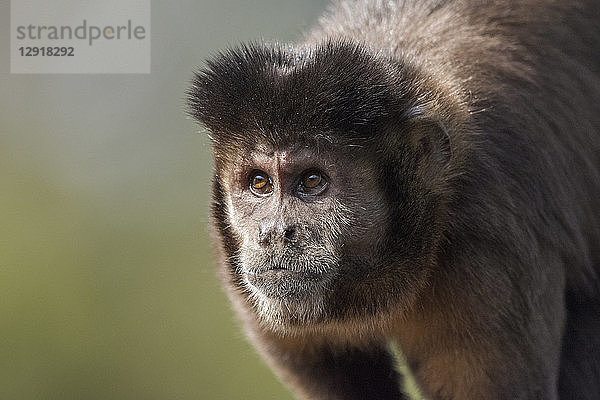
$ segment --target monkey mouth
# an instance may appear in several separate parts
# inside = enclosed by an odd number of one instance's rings
[[[265,275],[265,274],[274,276],[280,274],[293,276],[297,275],[308,278],[315,277],[315,278],[325,274],[325,272],[317,269],[310,268],[298,268],[293,266],[289,266],[282,264],[278,264],[274,265],[270,265],[257,268],[250,268],[245,272],[248,274],[261,275]]]
[[[263,295],[270,298],[284,299],[288,299],[305,297],[309,295],[314,295],[319,291],[323,290],[329,280],[328,278],[330,274],[326,272],[311,270],[298,270],[291,268],[277,266],[273,267],[253,269],[245,272],[245,279],[252,288],[259,291]]]
[[[259,277],[263,279],[289,279],[314,280],[318,280],[322,278],[325,273],[318,272],[300,271],[296,271],[291,269],[285,268],[271,268],[266,270],[258,271],[247,272],[247,276],[255,278]]]

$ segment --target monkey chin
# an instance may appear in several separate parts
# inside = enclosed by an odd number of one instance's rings
[[[271,268],[269,269],[249,269],[243,273],[248,298],[261,322],[264,327],[279,333],[292,333],[297,332],[307,325],[319,324],[327,319],[326,312],[327,294],[330,290],[330,286],[335,274],[331,272],[315,271],[302,271],[285,268]]]

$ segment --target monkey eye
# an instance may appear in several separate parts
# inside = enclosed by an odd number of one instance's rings
[[[254,170],[250,177],[249,187],[253,194],[261,197],[269,195],[273,192],[273,186],[272,181],[269,175],[263,171],[258,170]]]
[[[323,175],[319,170],[307,170],[303,175],[300,182],[298,189],[299,193],[306,195],[317,195],[323,192],[327,185],[327,181]]]

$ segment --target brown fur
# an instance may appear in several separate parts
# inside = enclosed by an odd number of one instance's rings
[[[222,277],[252,340],[276,372],[303,399],[400,399],[400,379],[386,346],[389,341],[398,344],[427,399],[600,399],[600,63],[600,4],[596,1],[337,1],[303,42],[296,45],[251,45],[221,54],[199,73],[190,92],[190,113],[211,129],[215,153],[213,221]],[[290,194],[301,171],[316,167],[328,174],[332,184],[325,195],[312,199]],[[277,191],[270,198],[258,199],[247,193],[248,174],[256,168],[271,173]],[[295,233],[293,238],[261,247],[255,240],[262,228]],[[282,279],[281,267],[308,275],[307,282]],[[249,272],[261,275],[257,288],[247,282]]]

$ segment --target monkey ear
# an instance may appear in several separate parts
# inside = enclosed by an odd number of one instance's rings
[[[423,117],[414,119],[408,124],[409,128],[406,136],[408,142],[409,150],[416,156],[418,164],[423,165],[428,169],[432,169],[432,172],[439,171],[439,168],[444,168],[450,161],[452,154],[451,137],[444,123],[440,120],[435,118]]]

